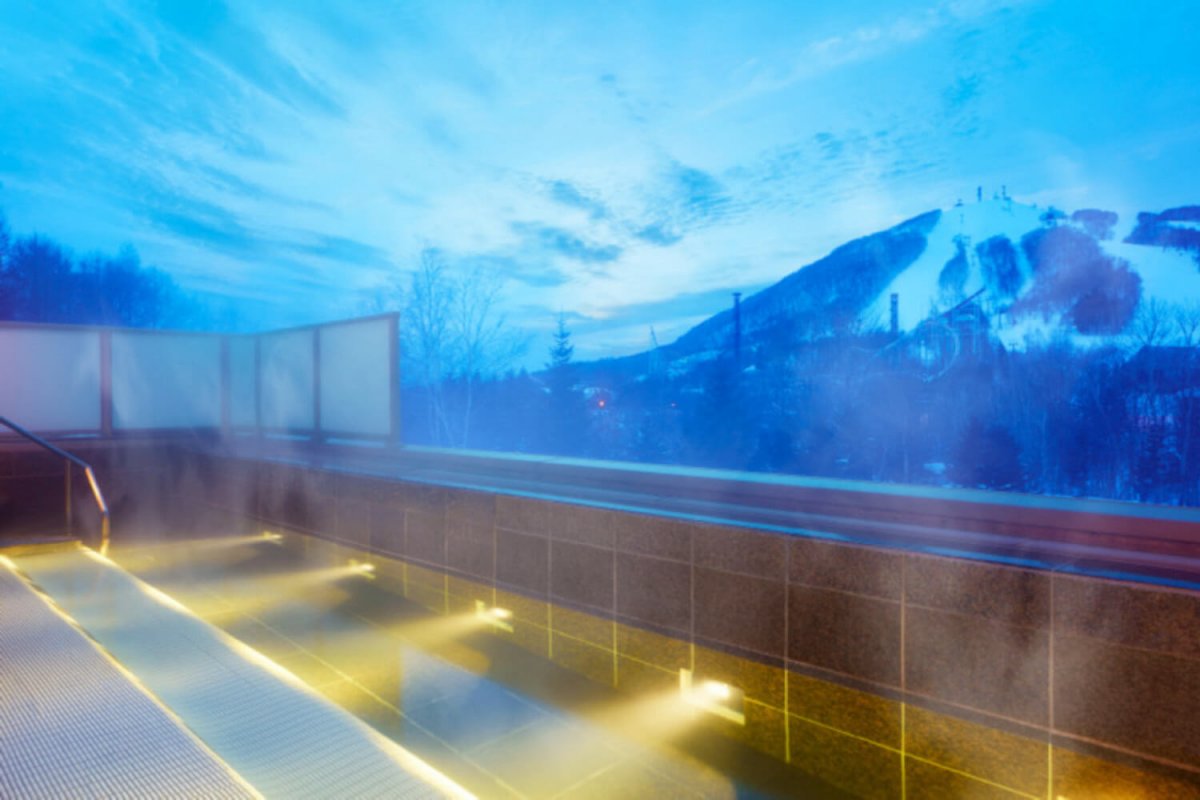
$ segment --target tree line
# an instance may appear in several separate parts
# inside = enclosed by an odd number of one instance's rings
[[[621,360],[577,363],[566,316],[558,315],[539,370],[512,368],[535,343],[505,318],[504,276],[491,269],[453,264],[440,250],[428,249],[411,272],[396,272],[363,310],[401,310],[404,440],[413,444],[1074,496],[1100,497],[1200,506],[1200,306],[1141,299],[1130,322],[1102,346],[1081,347],[1065,335],[1017,350],[1006,349],[986,330],[949,365],[930,370],[927,347],[908,347],[886,332],[858,325],[798,328],[781,322],[735,353],[730,345],[709,358],[674,364],[659,349]],[[135,249],[78,257],[45,235],[14,236],[0,214],[0,320],[176,328],[196,315],[189,297],[162,271],[143,265]]]
[[[78,257],[51,238],[40,234],[17,236],[13,234],[4,215],[0,211],[0,319],[25,322],[91,324],[137,327],[160,327],[175,325],[191,310],[186,296],[165,272],[143,265],[133,245],[125,245],[114,255],[93,253]]]
[[[1200,504],[1200,307],[1143,300],[1126,330],[1102,346],[1083,347],[1064,335],[1017,350],[1007,349],[985,331],[980,346],[964,349],[947,369],[930,370],[925,350],[898,346],[889,333],[848,325],[802,342],[785,337],[760,339],[739,356],[731,349],[681,369],[652,352],[629,361],[576,363],[566,318],[559,316],[540,371],[503,371],[506,357],[490,361],[491,372],[468,371],[465,359],[430,372],[410,346],[404,361],[413,372],[405,388],[405,440],[410,443],[851,479],[1192,505]],[[460,419],[457,440],[430,422],[444,415]],[[410,307],[408,342],[423,326],[413,326]]]

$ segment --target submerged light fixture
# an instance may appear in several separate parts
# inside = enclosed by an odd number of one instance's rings
[[[261,537],[265,541],[274,544],[281,545],[284,539],[283,534],[276,532],[264,530]]]
[[[350,559],[349,566],[352,572],[362,576],[369,580],[375,580],[375,565],[368,562],[361,562],[355,559]]]
[[[696,680],[691,669],[680,668],[680,691],[685,703],[742,726],[746,724],[744,709],[744,691],[727,683],[713,680]]]
[[[509,632],[513,632],[512,620],[513,614],[510,610],[498,607],[488,607],[484,601],[476,599],[475,604],[476,617],[482,620],[491,627]]]

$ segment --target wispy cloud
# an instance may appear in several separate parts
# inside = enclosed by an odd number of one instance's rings
[[[295,65],[275,51],[263,33],[246,24],[224,0],[205,0],[201,2],[189,2],[185,0],[169,0],[156,5],[157,16],[163,30],[176,33],[188,42],[191,47],[267,95],[271,96],[301,112],[342,116],[344,111],[336,99],[312,77],[304,75]]]
[[[363,287],[413,267],[427,246],[446,251],[455,269],[492,269],[512,281],[512,322],[541,326],[532,309],[575,312],[597,352],[605,331],[643,344],[651,317],[661,335],[725,303],[724,293],[768,284],[852,238],[954,200],[980,183],[1006,183],[1013,194],[1047,198],[1101,172],[1114,193],[1177,205],[1196,201],[1187,178],[1200,168],[1200,135],[1191,123],[1200,77],[1188,32],[1200,23],[1200,6],[1159,15],[1076,0],[870,0],[854,7],[762,2],[732,11],[723,4],[644,3],[615,15],[609,8],[537,3],[476,4],[366,0],[344,5],[295,0],[184,2],[42,0],[0,17],[0,72],[6,77],[0,128],[0,201],[18,230],[40,230],[82,251],[135,242],[145,261],[168,270],[189,287],[271,304],[286,323],[346,313]],[[1064,178],[1064,157],[1077,167]]]
[[[623,250],[615,244],[595,244],[586,242],[580,237],[564,229],[544,224],[523,222],[514,222],[511,227],[535,247],[587,265],[597,265],[616,261],[620,256]]]
[[[634,237],[651,244],[663,247],[678,243],[683,238],[681,234],[668,228],[664,223],[652,223],[634,230]]]
[[[572,275],[545,259],[530,258],[525,255],[477,254],[464,257],[459,261],[459,268],[469,270],[478,267],[501,275],[525,288],[548,289],[568,285],[572,279]]]
[[[587,194],[569,181],[560,179],[548,181],[549,196],[557,202],[569,207],[585,210],[594,221],[610,218],[610,212],[603,202],[596,198]]]
[[[299,254],[314,256],[331,261],[353,265],[387,267],[390,263],[388,253],[382,248],[346,237],[326,234],[319,234],[309,237],[313,240],[292,244],[287,248]]]
[[[684,292],[665,299],[631,304],[615,308],[600,321],[580,316],[577,328],[584,333],[611,327],[638,325],[650,326],[683,318],[706,317],[727,309],[732,304],[732,291],[752,292],[763,287],[757,285],[750,287],[736,285],[728,287],[721,287],[692,292]]]
[[[242,258],[252,258],[262,253],[261,243],[253,234],[227,214],[209,214],[185,213],[162,209],[147,209],[146,216],[151,224],[179,237],[190,241],[195,247],[219,250]]]
[[[992,13],[1037,0],[940,0],[917,11],[891,15],[879,14],[870,23],[853,26],[842,32],[798,44],[786,58],[757,61],[742,84],[706,108],[705,115],[711,114],[735,104],[790,89],[813,78],[863,62],[889,55],[901,49],[910,48],[949,27],[974,20]]]

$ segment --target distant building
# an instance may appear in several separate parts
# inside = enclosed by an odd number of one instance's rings
[[[933,380],[944,374],[961,358],[976,360],[991,355],[995,345],[989,334],[990,318],[979,303],[980,293],[976,294],[947,311],[928,318],[918,325],[906,338],[904,348],[909,357],[921,365],[925,380]]]

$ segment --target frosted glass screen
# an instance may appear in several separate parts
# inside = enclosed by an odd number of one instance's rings
[[[0,330],[0,415],[35,431],[78,430],[94,430],[100,428],[100,356],[99,333],[86,331],[24,330]]]
[[[247,337],[237,337],[229,339],[230,417],[231,425],[235,427],[248,427],[256,425],[257,420],[256,407],[257,402],[255,382],[255,339]]]
[[[391,327],[387,319],[333,325],[320,329],[320,369],[321,427],[324,432],[385,437],[391,433]]]
[[[115,429],[150,429],[192,427],[218,427],[221,421],[220,376],[220,339],[212,336],[128,333],[115,332],[112,336],[112,386],[113,424]]]
[[[313,349],[314,330],[304,330],[260,336],[260,359],[261,425],[269,429],[309,430],[313,428],[315,423],[313,383],[314,376]]]

